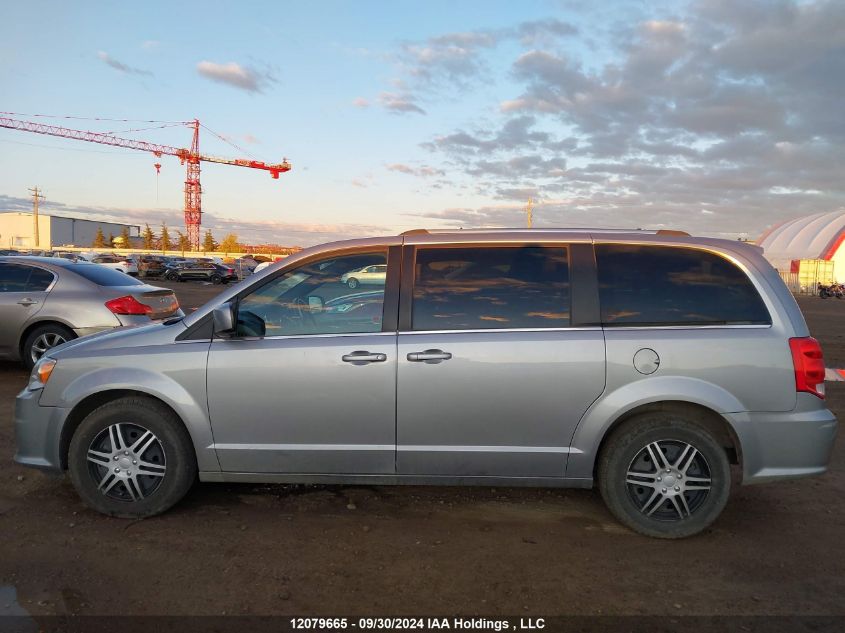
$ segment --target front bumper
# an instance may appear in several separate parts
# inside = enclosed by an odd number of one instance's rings
[[[17,450],[14,457],[16,463],[58,473],[62,471],[60,455],[60,438],[62,426],[67,413],[63,408],[38,406],[42,390],[31,391],[25,389],[16,397],[15,412],[15,430]]]
[[[777,480],[819,475],[826,472],[837,433],[838,423],[834,415],[827,409],[802,410],[800,406],[796,411],[783,413],[739,413],[726,415],[737,434],[742,449],[743,484],[754,484]],[[800,394],[799,398],[815,398],[807,394]]]

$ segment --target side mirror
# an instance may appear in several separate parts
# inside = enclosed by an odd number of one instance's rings
[[[235,328],[233,313],[233,306],[228,302],[214,308],[212,317],[213,321],[213,331],[215,335],[229,336],[234,332]]]

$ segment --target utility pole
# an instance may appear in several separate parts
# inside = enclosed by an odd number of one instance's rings
[[[33,200],[33,225],[34,247],[40,247],[39,238],[39,218],[38,213],[39,203],[39,199],[44,200],[45,196],[41,194],[37,186],[33,188],[27,189],[32,192]]]
[[[533,228],[533,202],[531,197],[529,197],[526,207],[527,221],[527,228]]]

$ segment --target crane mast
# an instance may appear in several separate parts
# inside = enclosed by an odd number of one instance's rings
[[[0,128],[4,128],[40,134],[103,144],[130,149],[149,152],[157,157],[168,155],[177,157],[186,167],[184,210],[187,234],[192,250],[199,250],[202,209],[201,198],[200,165],[203,161],[263,170],[268,171],[273,179],[278,179],[279,174],[290,171],[291,165],[285,158],[281,163],[271,164],[249,159],[233,159],[200,154],[199,149],[199,138],[200,122],[196,119],[185,124],[193,128],[193,137],[190,149],[181,148],[133,139],[121,138],[109,133],[102,133],[79,130],[0,116]]]
[[[201,218],[201,193],[199,147],[199,121],[195,119],[191,152],[187,160],[187,174],[185,184],[185,200],[184,205],[185,223],[188,240],[193,250],[199,250]]]

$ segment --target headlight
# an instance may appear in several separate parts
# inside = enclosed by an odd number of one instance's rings
[[[34,366],[31,374],[28,386],[28,390],[35,390],[43,388],[47,383],[54,368],[57,362],[56,360],[48,357],[42,357]]]

